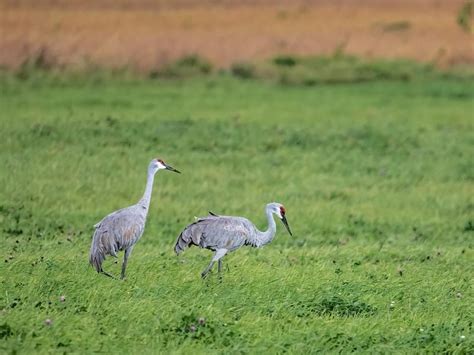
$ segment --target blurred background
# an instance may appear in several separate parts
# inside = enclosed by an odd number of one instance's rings
[[[288,53],[294,55],[328,55],[340,53],[366,58],[405,58],[431,63],[439,67],[465,66],[474,64],[472,25],[473,2],[464,0],[336,0],[275,1],[265,0],[246,1],[228,0],[213,1],[209,0],[104,0],[100,1],[82,0],[1,0],[0,5],[0,66],[11,69],[33,62],[45,68],[58,67],[88,68],[92,67],[125,68],[147,73],[157,71],[180,58],[193,55],[203,58],[215,68],[228,68],[235,63],[261,60]]]

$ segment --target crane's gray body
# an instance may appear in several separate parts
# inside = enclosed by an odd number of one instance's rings
[[[148,210],[145,206],[138,204],[114,212],[108,215],[94,226],[95,230],[91,247],[90,256],[90,262],[98,272],[102,272],[102,264],[107,255],[117,257],[117,251],[130,250],[143,234]]]
[[[221,258],[227,253],[235,250],[245,245],[259,248],[271,242],[275,236],[276,230],[276,225],[272,214],[276,214],[287,223],[285,218],[281,211],[282,205],[277,203],[271,203],[267,205],[265,210],[268,222],[268,227],[266,231],[259,231],[252,222],[247,219],[242,217],[226,216],[218,216],[212,213],[208,216],[199,218],[193,223],[187,226],[178,237],[174,249],[178,255],[188,247],[193,245],[214,251],[215,253],[208,267],[202,272],[201,276],[205,278],[217,260],[220,273],[222,266]]]
[[[179,236],[175,246],[175,251],[178,255],[187,247],[193,245],[214,251],[221,249],[225,249],[229,251],[233,251],[244,245],[250,245],[257,246],[256,241],[257,231],[255,226],[247,218],[228,216],[214,216],[201,217],[195,222],[187,226]]]

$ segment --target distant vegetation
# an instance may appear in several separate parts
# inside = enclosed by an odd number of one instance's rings
[[[188,55],[181,58],[174,62],[167,64],[162,68],[150,72],[150,78],[156,78],[160,77],[165,78],[185,78],[193,76],[210,74],[212,71],[212,64],[207,60],[199,56],[194,54],[195,55]]]
[[[182,80],[187,78],[220,75],[228,73],[240,79],[250,79],[275,83],[283,85],[309,86],[327,84],[354,83],[376,81],[409,81],[417,79],[440,77],[449,77],[461,79],[474,79],[474,67],[469,66],[461,67],[454,67],[447,70],[442,70],[429,63],[421,63],[411,60],[365,59],[347,55],[338,50],[331,56],[305,56],[281,55],[265,61],[245,62],[236,62],[228,68],[218,69],[214,68],[210,61],[196,54],[188,55],[149,72],[146,77],[153,79]],[[66,68],[57,68],[47,51],[39,51],[38,55],[29,59],[15,72],[15,76],[21,79],[27,79],[31,76],[36,76],[42,73],[50,73],[49,78],[56,76],[57,78],[72,76],[87,78],[88,76],[94,78],[102,77],[107,78],[116,77],[143,78],[144,75],[127,68],[109,70],[90,65],[81,70],[72,71]]]
[[[42,65],[60,67],[85,67],[90,65],[105,68],[118,68],[125,66],[154,77],[162,75],[177,76],[183,70],[182,64],[189,69],[188,63],[180,63],[178,68],[172,66],[181,57],[196,54],[211,61],[216,70],[230,68],[233,62],[253,62],[281,54],[328,55],[343,41],[347,42],[348,54],[379,58],[397,59],[402,57],[426,63],[436,61],[435,65],[445,68],[462,64],[474,64],[471,37],[461,33],[456,20],[466,33],[472,32],[472,0],[393,0],[323,1],[259,0],[249,1],[227,0],[223,1],[209,0],[119,0],[111,1],[47,0],[37,1],[31,0],[13,1],[1,1],[0,20],[0,66],[16,69],[29,58],[42,57]],[[238,72],[246,67],[236,66]],[[210,68],[205,64],[200,70]]]
[[[431,65],[418,63],[406,60],[365,60],[351,56],[343,55],[336,55],[332,56],[305,57],[287,56],[278,56],[269,61],[253,64],[247,63],[247,71],[243,74],[234,67],[232,71],[234,75],[244,78],[252,78],[276,82],[287,85],[308,85],[350,83],[383,80],[406,81],[431,75],[436,71]]]
[[[458,24],[464,31],[468,32],[473,33],[474,29],[473,25],[474,19],[474,0],[469,0],[464,3],[464,4],[460,9],[458,13],[457,22]]]

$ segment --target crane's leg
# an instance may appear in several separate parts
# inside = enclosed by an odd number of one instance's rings
[[[222,282],[222,263],[223,263],[222,259],[219,259],[218,262],[218,271],[219,281]]]
[[[122,265],[121,277],[122,281],[125,277],[126,270],[128,259],[133,249],[133,246],[127,248],[124,253],[124,257]]]
[[[210,263],[207,267],[201,274],[201,276],[203,279],[207,277],[208,274],[212,268],[215,262],[214,258],[216,257],[214,256]]]
[[[218,262],[218,273],[221,274],[222,268],[222,259],[219,259]]]
[[[218,261],[220,266],[220,259],[226,254],[228,250],[226,249],[218,249],[215,253],[210,263],[206,269],[201,273],[202,278],[206,278],[208,274],[212,268],[216,261]]]

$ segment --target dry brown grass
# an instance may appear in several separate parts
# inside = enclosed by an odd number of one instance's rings
[[[456,15],[463,1],[416,0],[410,1],[310,1],[300,2],[284,1],[272,2],[263,0],[252,2],[225,1],[216,6],[214,1],[183,0],[174,2],[141,0],[137,1],[32,1],[0,1],[0,65],[14,69],[27,59],[42,53],[44,62],[51,65],[83,66],[96,65],[112,67],[128,66],[141,70],[149,70],[187,54],[196,53],[209,59],[218,66],[227,66],[235,61],[260,59],[283,53],[307,55],[331,53],[342,47],[345,53],[371,57],[402,57],[434,62],[442,66],[464,63],[474,64],[473,36],[462,31],[456,23]]]

